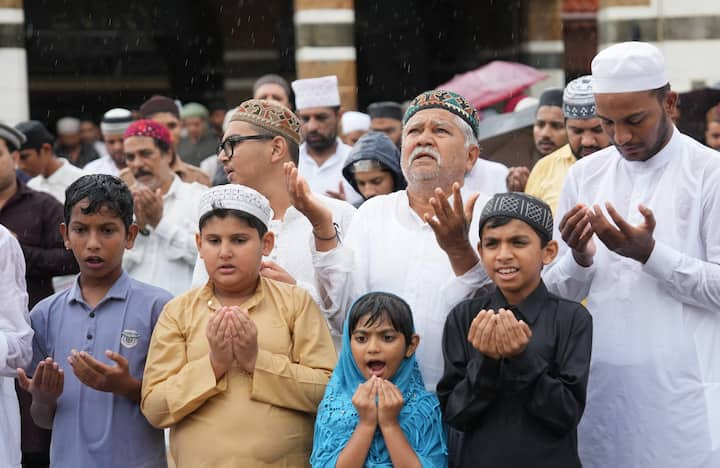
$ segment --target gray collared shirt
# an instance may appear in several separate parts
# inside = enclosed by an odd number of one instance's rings
[[[33,371],[41,360],[49,356],[53,357],[65,371],[64,390],[58,401],[53,424],[53,434],[51,446],[51,466],[58,467],[83,466],[122,467],[166,467],[166,460],[163,433],[150,425],[140,411],[139,405],[119,395],[97,391],[81,383],[66,360],[72,349],[86,352],[107,365],[116,365],[104,355],[108,349],[123,355],[128,360],[131,376],[141,380],[152,331],[165,303],[173,297],[165,290],[134,280],[124,272],[94,309],[84,302],[78,279],[71,288],[53,295],[37,304],[31,313],[31,321],[35,334],[33,341],[33,361],[28,370]]]

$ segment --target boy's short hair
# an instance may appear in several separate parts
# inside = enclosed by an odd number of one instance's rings
[[[128,186],[119,178],[111,175],[101,174],[91,174],[80,177],[65,190],[64,216],[65,224],[69,225],[73,207],[83,199],[89,199],[89,206],[82,209],[82,214],[95,214],[103,207],[110,209],[122,220],[127,232],[133,221],[133,198]]]
[[[199,220],[199,231],[201,232],[206,223],[213,217],[224,219],[230,216],[233,216],[248,224],[249,226],[257,231],[261,240],[268,231],[268,229],[266,225],[256,217],[246,212],[237,209],[221,208],[216,208],[203,214]]]
[[[348,321],[349,333],[351,334],[357,325],[360,318],[366,315],[370,315],[363,325],[371,326],[384,319],[388,320],[396,331],[404,334],[406,346],[410,345],[413,336],[415,332],[412,314],[410,307],[403,299],[396,295],[390,293],[380,292],[370,292],[358,298],[352,306],[347,319]]]
[[[526,223],[539,235],[543,248],[552,239],[553,225],[553,219],[552,212],[548,204],[541,200],[528,194],[517,192],[497,193],[488,201],[483,210],[479,220],[479,235],[481,239],[484,226],[492,220],[490,227],[499,227],[505,225],[513,219],[517,219]]]

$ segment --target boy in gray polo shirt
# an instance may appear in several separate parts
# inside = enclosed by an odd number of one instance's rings
[[[73,286],[38,303],[31,313],[31,322],[35,335],[33,341],[33,361],[27,371],[34,376],[30,380],[22,369],[18,370],[20,385],[33,395],[31,414],[37,425],[53,429],[50,457],[53,467],[166,467],[163,432],[153,428],[140,412],[139,403],[142,377],[150,338],[160,312],[171,296],[167,291],[132,279],[122,269],[123,251],[132,247],[139,228],[133,222],[133,199],[126,185],[117,177],[96,174],[82,177],[67,188],[64,212],[65,223],[60,226],[66,248],[72,250],[80,266],[80,275]]]

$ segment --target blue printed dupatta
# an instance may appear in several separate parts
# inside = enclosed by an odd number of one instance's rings
[[[347,319],[344,326],[341,352],[336,366],[319,407],[315,425],[313,449],[310,461],[313,467],[335,467],[338,457],[347,444],[359,421],[357,412],[351,401],[358,386],[366,381],[354,361],[350,348],[350,334]],[[399,415],[399,423],[423,467],[447,467],[447,450],[439,403],[435,394],[426,390],[414,355],[405,359],[391,380],[403,394],[404,404]],[[365,467],[392,467],[392,462],[381,432],[378,426],[364,464]]]

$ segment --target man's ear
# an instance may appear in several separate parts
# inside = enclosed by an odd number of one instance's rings
[[[271,163],[283,162],[285,161],[289,152],[287,142],[284,137],[279,136],[275,136],[271,142]]]
[[[406,349],[405,356],[407,358],[411,357],[415,352],[419,344],[420,340],[420,339],[419,335],[415,334],[414,333],[409,344]]]
[[[67,251],[71,249],[71,245],[68,237],[68,233],[67,226],[64,222],[59,225],[59,229],[62,237],[63,239],[63,243]]]
[[[471,171],[480,155],[480,147],[476,144],[472,144],[468,150],[468,159],[466,163],[465,174],[469,173]]]
[[[126,244],[125,248],[128,250],[132,249],[134,245],[134,242],[137,236],[139,231],[139,227],[136,223],[132,223],[129,227],[127,231]]]
[[[274,245],[275,238],[274,237],[274,233],[268,230],[265,234],[261,240],[262,246],[262,250],[263,256],[268,256],[272,252]]]
[[[542,250],[542,255],[543,265],[548,265],[554,260],[558,253],[559,246],[556,240],[551,240]]]
[[[679,97],[677,92],[670,90],[666,94],[663,104],[664,109],[667,114],[671,114],[673,110],[677,107],[679,101]]]

